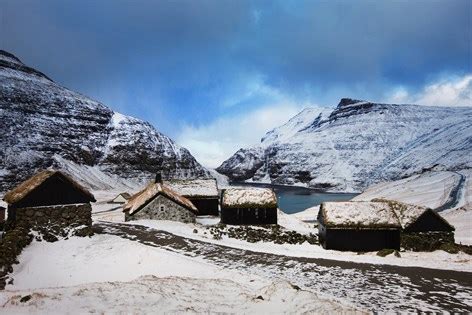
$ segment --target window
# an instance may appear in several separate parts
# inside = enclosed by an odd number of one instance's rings
[[[160,211],[163,212],[165,211],[165,206],[163,205],[160,206]]]

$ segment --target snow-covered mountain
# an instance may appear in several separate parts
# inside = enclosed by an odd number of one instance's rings
[[[208,171],[200,165],[186,149],[179,146],[148,123],[137,119],[119,114],[102,104],[59,85],[40,72],[23,64],[20,60],[8,52],[0,51],[0,144],[0,191],[4,191],[38,170],[52,166],[63,168],[73,173],[87,182],[86,174],[96,179],[94,189],[105,189],[123,180],[136,183],[149,179],[157,172],[162,172],[165,177],[209,177]],[[101,177],[111,179],[111,184],[97,179]]]
[[[283,125],[268,132],[262,139],[260,145],[245,149],[240,149],[216,170],[233,180],[242,181],[271,182],[277,184],[300,185],[334,191],[359,191],[374,183],[387,180],[394,180],[421,172],[426,169],[458,170],[472,167],[472,107],[458,108],[409,105],[381,104],[345,98],[341,100],[337,107],[331,110],[321,109],[305,109]]]

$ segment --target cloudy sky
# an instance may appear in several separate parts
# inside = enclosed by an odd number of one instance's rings
[[[431,105],[472,106],[472,0],[420,1],[300,1],[189,0],[183,1],[105,0],[65,1],[0,0],[0,48],[13,53],[25,63],[42,71],[62,85],[85,94],[106,104],[117,111],[146,120],[187,148],[205,165],[215,167],[240,147],[256,144],[267,130],[284,122],[306,106],[334,107],[343,96],[376,101]]]

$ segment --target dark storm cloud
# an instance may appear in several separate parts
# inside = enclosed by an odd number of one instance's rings
[[[245,110],[263,103],[260,96],[229,109],[220,106],[229,97],[238,97],[247,82],[258,76],[266,84],[294,97],[322,102],[333,102],[345,92],[357,97],[378,98],[389,86],[402,85],[415,90],[436,76],[445,73],[462,74],[471,72],[472,36],[471,16],[472,1],[464,1],[254,1],[53,1],[1,0],[0,46],[12,52],[29,64],[48,74],[58,82],[103,101],[126,113],[152,120],[172,134],[178,126],[172,121],[208,122],[226,111]]]

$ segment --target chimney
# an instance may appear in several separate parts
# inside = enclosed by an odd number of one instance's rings
[[[162,177],[161,173],[157,173],[155,177],[155,183],[162,183]]]

